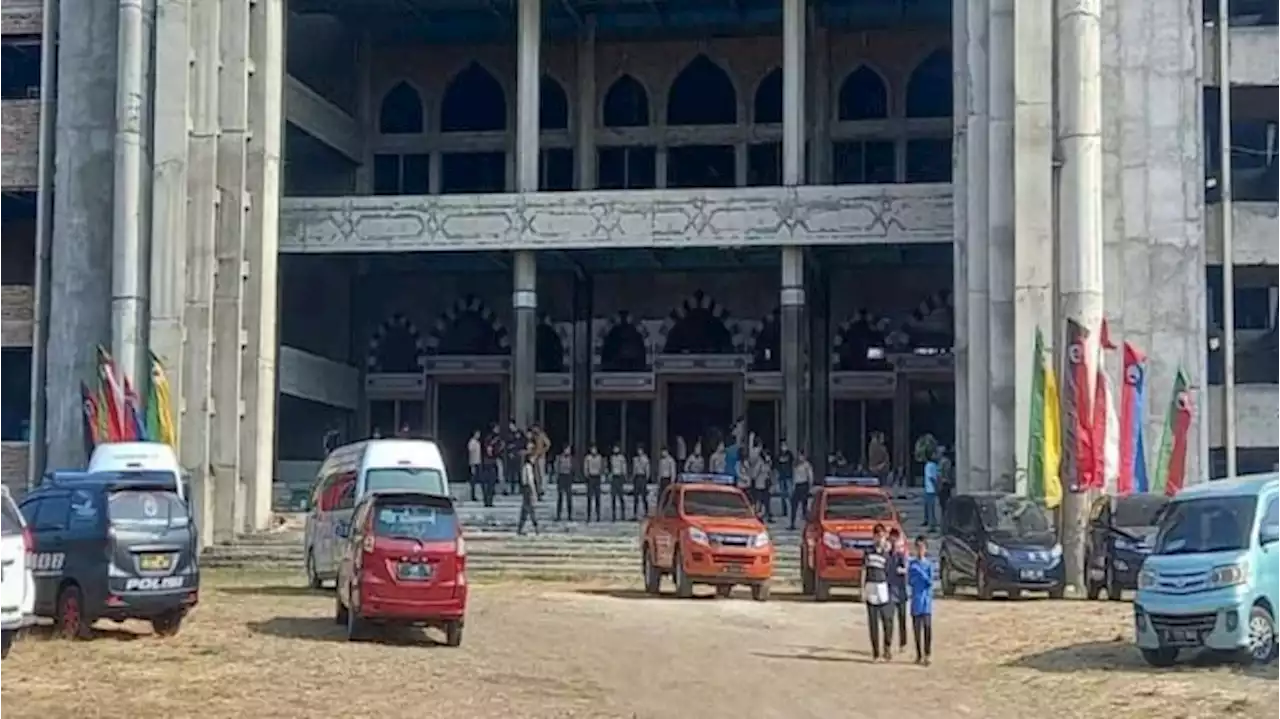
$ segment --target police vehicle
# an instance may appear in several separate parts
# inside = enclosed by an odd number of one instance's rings
[[[101,619],[149,619],[156,634],[167,637],[177,633],[186,615],[198,602],[199,574],[196,555],[197,533],[173,472],[134,472],[57,472],[46,474],[43,483],[24,498],[20,506],[30,528],[31,545],[27,563],[35,580],[35,615],[54,618],[56,633],[69,638],[87,638],[94,620]]]

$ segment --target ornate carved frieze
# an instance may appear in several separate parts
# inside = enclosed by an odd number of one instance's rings
[[[687,190],[620,191],[440,196],[370,196],[331,198],[287,198],[282,205],[280,250],[289,253],[381,252],[604,248],[658,248],[949,242],[952,236],[951,186],[944,184],[824,186]]]

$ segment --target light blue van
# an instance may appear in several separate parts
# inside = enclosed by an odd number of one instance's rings
[[[1172,666],[1181,650],[1209,650],[1233,653],[1248,662],[1273,662],[1277,655],[1277,601],[1280,562],[1280,476],[1274,473],[1199,484],[1182,490],[1162,513],[1153,550],[1142,566],[1138,581],[1139,589],[1133,605],[1137,643],[1145,660],[1153,666]]]

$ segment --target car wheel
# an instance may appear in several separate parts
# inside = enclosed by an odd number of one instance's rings
[[[716,596],[720,598],[728,598],[732,595],[733,585],[716,585]]]
[[[348,608],[343,604],[341,599],[337,592],[335,592],[335,608],[334,621],[336,625],[345,626],[348,622]]]
[[[1097,582],[1089,578],[1088,574],[1092,571],[1093,561],[1091,557],[1086,556],[1084,560],[1086,589],[1086,596],[1091,600],[1097,600],[1099,597],[1103,588],[1103,584]]]
[[[646,593],[652,595],[656,595],[660,593],[661,578],[661,572],[653,565],[650,549],[646,546],[643,551],[642,566],[644,581],[644,588]]]
[[[1024,595],[1022,590],[1017,588],[1009,589],[1008,596],[1010,600],[1017,600],[1022,599]]]
[[[15,630],[4,630],[0,635],[0,659],[7,658],[11,648],[15,640],[17,631]]]
[[[61,592],[57,601],[57,612],[55,624],[59,636],[68,639],[88,639],[91,635],[91,623],[84,613],[84,605],[82,593],[78,586],[68,585]]]
[[[1049,590],[1048,595],[1050,599],[1060,600],[1065,598],[1065,587],[1061,586]]]
[[[1178,650],[1174,648],[1161,648],[1157,649],[1142,649],[1141,652],[1143,658],[1150,666],[1163,668],[1173,666],[1177,658]]]
[[[319,577],[316,568],[314,555],[312,550],[308,550],[306,561],[306,568],[308,587],[314,590],[318,590],[323,588],[323,583]]]
[[[1105,577],[1105,585],[1107,596],[1110,601],[1122,601],[1122,588],[1116,575],[1112,564],[1108,561]]]
[[[185,612],[179,610],[167,612],[157,617],[152,620],[152,625],[153,631],[157,636],[166,637],[171,637],[178,634],[185,616]]]
[[[1248,657],[1253,663],[1260,664],[1270,663],[1277,658],[1277,640],[1275,620],[1270,611],[1260,605],[1254,605],[1251,610],[1248,627],[1249,635]]]
[[[975,572],[976,590],[978,598],[986,600],[991,599],[993,595],[993,591],[990,586],[986,574],[985,568],[982,564],[978,564]]]
[[[766,581],[758,584],[752,585],[751,590],[752,599],[757,602],[763,602],[768,601],[770,594],[770,583]]]
[[[458,647],[461,645],[463,636],[463,623],[460,621],[452,621],[445,625],[446,645],[450,647]]]
[[[945,558],[940,559],[939,570],[941,589],[944,596],[954,596],[956,589],[949,564]]]
[[[831,594],[831,585],[826,581],[819,577],[815,577],[813,585],[813,594],[815,602],[825,602],[829,601]]]
[[[802,594],[807,595],[811,595],[815,592],[814,582],[815,578],[813,569],[808,568],[807,554],[802,549],[801,562],[801,572]]]
[[[673,556],[673,565],[677,596],[681,598],[689,598],[693,596],[693,583],[690,577],[686,573],[683,564],[681,551],[679,546],[676,546]]]

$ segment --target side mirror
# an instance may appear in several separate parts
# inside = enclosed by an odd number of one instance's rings
[[[1262,546],[1280,542],[1280,526],[1272,525],[1266,525],[1261,528],[1259,534],[1259,541]]]

